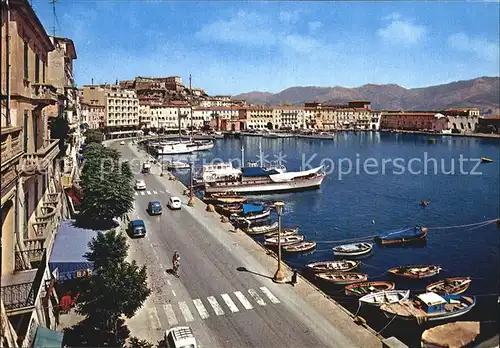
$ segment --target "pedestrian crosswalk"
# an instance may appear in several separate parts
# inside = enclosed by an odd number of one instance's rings
[[[135,191],[135,196],[155,195],[160,194],[165,194],[168,192],[160,190],[159,191],[153,190],[148,190],[146,191]]]
[[[149,321],[152,328],[157,329],[165,329],[165,327],[161,327],[161,323],[166,321],[169,326],[192,322],[196,320],[204,320],[229,314],[236,314],[265,306],[269,304],[278,304],[282,302],[266,287],[262,286],[258,290],[252,289],[245,291],[236,291],[231,294],[225,293],[218,296],[209,296],[204,299],[199,298],[175,303],[164,304],[162,307],[155,307],[147,308]],[[255,301],[256,307],[251,303]]]

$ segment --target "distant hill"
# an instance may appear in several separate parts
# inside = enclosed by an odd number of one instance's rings
[[[286,104],[301,105],[307,101],[318,101],[331,104],[341,104],[356,99],[365,99],[371,101],[373,109],[392,110],[437,110],[452,107],[478,107],[483,115],[500,115],[500,77],[480,77],[475,79],[422,88],[407,89],[395,84],[389,84],[381,85],[369,84],[354,88],[347,88],[339,86],[331,87],[290,87],[276,94],[256,91],[237,95],[232,98],[247,100],[251,104],[274,105]]]

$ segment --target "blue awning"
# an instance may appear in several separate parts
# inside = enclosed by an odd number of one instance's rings
[[[37,329],[33,347],[56,348],[61,348],[63,341],[63,336],[64,336],[63,332],[59,332],[55,331],[39,326]]]
[[[249,177],[262,176],[266,176],[275,174],[279,174],[279,172],[274,169],[271,169],[267,170],[263,168],[259,167],[245,167],[241,168],[243,176]]]
[[[61,221],[61,226],[57,232],[52,252],[49,261],[49,266],[50,270],[58,275],[58,279],[63,280],[72,279],[81,276],[83,272],[93,269],[93,264],[85,259],[83,255],[89,251],[88,244],[92,238],[97,235],[97,231],[81,228],[74,226],[74,221],[70,220]]]
[[[264,210],[264,206],[259,205],[247,204],[243,204],[243,214],[246,215],[253,213],[259,213],[263,211]]]

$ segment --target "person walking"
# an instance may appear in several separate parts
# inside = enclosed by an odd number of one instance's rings
[[[173,267],[173,272],[176,277],[179,277],[179,273],[178,272],[180,265],[180,255],[178,251],[175,251],[173,257],[172,261]]]

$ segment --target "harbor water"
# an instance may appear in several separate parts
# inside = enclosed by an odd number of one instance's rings
[[[307,254],[284,255],[284,259],[291,266],[300,270],[309,262],[334,259],[332,248],[343,240],[375,235],[379,233],[421,225],[430,228],[426,243],[405,247],[381,247],[376,245],[371,254],[363,259],[358,272],[368,274],[370,280],[394,280],[398,289],[409,289],[422,292],[430,282],[453,276],[470,276],[473,282],[465,294],[477,295],[477,304],[471,312],[454,320],[477,320],[497,326],[498,314],[500,228],[496,224],[465,226],[475,223],[498,218],[500,207],[499,177],[500,143],[496,140],[449,136],[436,136],[366,132],[345,132],[335,134],[333,140],[289,138],[268,138],[250,137],[217,139],[213,150],[191,155],[197,169],[203,164],[232,160],[236,166],[241,162],[241,147],[246,161],[258,161],[261,146],[264,161],[281,160],[290,172],[307,169],[323,164],[328,174],[318,190],[251,197],[261,200],[285,201],[283,226],[298,226],[300,234],[318,243],[315,251]],[[413,264],[436,264],[444,268],[439,275],[429,280],[409,280],[391,278],[386,272],[390,267]],[[423,330],[435,323],[420,326],[395,320],[380,333],[385,336],[397,336],[410,346],[416,344]],[[354,313],[358,311],[357,298],[346,297],[342,288],[314,282],[334,299]],[[360,308],[358,314],[367,320],[369,325],[378,332],[391,321],[374,308]],[[184,183],[189,184],[189,175],[186,171],[176,173]],[[481,157],[492,158],[494,163],[478,163]],[[431,202],[426,208],[421,206],[422,199]],[[186,160],[185,156],[176,156],[176,160]]]

